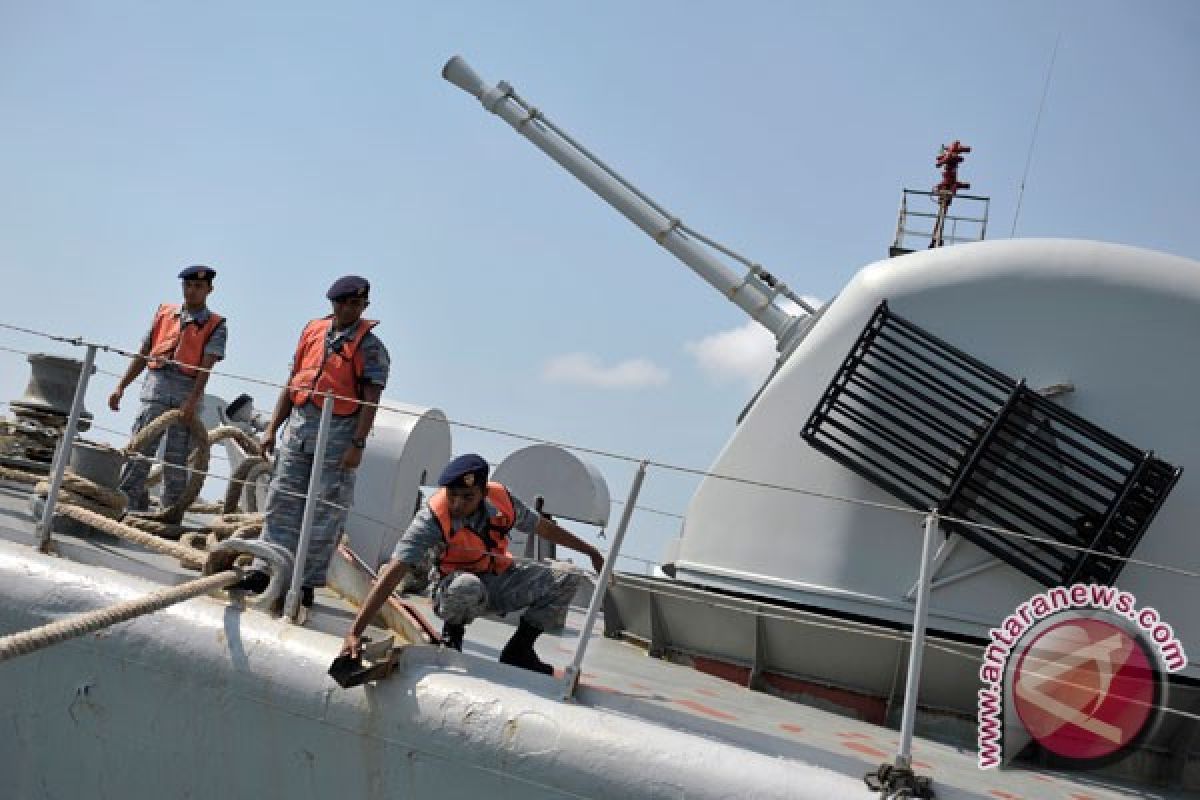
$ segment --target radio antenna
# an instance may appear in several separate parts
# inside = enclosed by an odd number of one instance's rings
[[[1011,230],[1009,238],[1014,238],[1028,175],[1030,168],[1041,119],[1061,38],[1061,31],[1056,38],[1045,80],[1043,90],[1039,104],[1029,147],[1027,157],[1018,192],[1018,196]]]

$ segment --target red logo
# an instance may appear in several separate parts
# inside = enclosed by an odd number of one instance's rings
[[[1018,716],[1030,735],[1052,753],[1075,760],[1092,760],[1110,756],[1131,743],[1148,725],[1156,708],[1158,677],[1152,657],[1141,639],[1110,623],[1091,618],[1075,618],[1056,623],[1036,636],[1022,654],[1014,670],[1012,699]]]

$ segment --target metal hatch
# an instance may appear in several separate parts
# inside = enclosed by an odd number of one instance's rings
[[[1183,471],[1044,398],[1035,391],[890,311],[885,300],[875,311],[807,421],[801,435],[812,446],[913,507],[1029,535],[1026,539],[948,520],[942,524],[1046,586],[1078,582],[1113,583]]]

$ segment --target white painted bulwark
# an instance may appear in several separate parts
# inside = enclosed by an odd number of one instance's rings
[[[1063,240],[991,241],[921,252],[867,266],[838,296],[766,388],[712,465],[712,472],[899,506],[900,502],[808,445],[798,433],[879,302],[886,299],[893,311],[1014,378],[1025,378],[1032,388],[1069,383],[1075,388],[1054,401],[1185,471],[1133,555],[1145,561],[1194,569],[1200,566],[1200,495],[1195,484],[1200,466],[1200,417],[1195,413],[1200,384],[1194,365],[1200,334],[1200,263],[1151,251],[1103,243]],[[911,617],[912,603],[903,599],[916,578],[921,547],[921,516],[706,478],[691,501],[676,561],[681,579],[903,621]],[[930,628],[982,635],[1041,587],[1008,565],[999,565],[933,591]],[[1190,653],[1200,653],[1199,583],[1195,578],[1129,564],[1117,584],[1160,611]],[[940,570],[950,574],[989,560],[981,549],[963,542]],[[1187,674],[1200,677],[1195,661]]]
[[[451,433],[444,413],[440,410],[384,400],[377,416],[357,474],[353,507],[345,527],[351,549],[374,570],[388,559],[396,542],[416,511],[421,486],[433,483],[451,456]]]
[[[551,680],[474,658],[467,670],[460,655],[431,647],[409,647],[397,672],[385,682],[341,691],[324,672],[341,639],[204,597],[8,662],[0,670],[0,704],[5,710],[0,749],[7,798],[95,797],[148,798],[488,798],[492,800],[663,797],[816,800],[860,797],[861,778],[804,761],[804,749],[785,759],[621,713],[550,699]],[[127,599],[158,587],[137,578],[36,554],[32,549],[0,541],[0,634],[27,628],[62,615]]]

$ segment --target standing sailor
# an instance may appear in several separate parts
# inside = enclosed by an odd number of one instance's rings
[[[599,574],[605,560],[597,549],[528,507],[498,482],[488,482],[489,466],[483,458],[473,453],[453,458],[440,475],[439,488],[422,507],[399,540],[390,561],[384,566],[362,605],[344,640],[342,655],[359,656],[362,633],[404,576],[418,565],[429,550],[437,550],[440,578],[433,592],[433,611],[445,621],[442,636],[445,645],[461,651],[466,625],[486,611],[505,613],[525,608],[517,628],[499,657],[500,662],[550,675],[554,668],[540,660],[533,647],[537,638],[555,619],[560,619],[575,592],[580,576],[535,563],[516,563],[507,549],[508,534],[513,528],[586,554]]]
[[[298,544],[325,392],[332,394],[333,409],[322,466],[321,480],[302,582],[302,604],[312,606],[314,589],[325,584],[327,570],[353,497],[355,477],[388,375],[391,361],[383,344],[372,331],[378,322],[361,318],[369,303],[369,281],[357,276],[346,276],[336,280],[325,295],[332,303],[332,315],[310,321],[302,332],[293,359],[287,386],[281,393],[261,443],[265,456],[275,449],[276,434],[286,419],[287,431],[276,460],[267,500],[262,539],[294,553]],[[261,592],[268,582],[265,572],[254,572],[239,587]]]
[[[189,426],[201,405],[210,370],[226,354],[227,328],[224,318],[207,308],[206,301],[213,288],[214,269],[198,264],[180,271],[184,304],[160,304],[140,349],[109,398],[109,407],[117,412],[124,391],[147,366],[150,370],[141,393],[142,405],[132,430],[134,436],[165,412],[175,409],[183,411],[183,424],[167,428],[164,457],[164,484],[162,505],[170,508],[182,494],[187,484],[187,470],[183,467],[189,448]],[[147,442],[140,454],[146,458],[131,458],[124,467],[119,486],[128,499],[129,510],[145,511],[149,500],[145,485],[152,457],[161,439],[161,435]]]

